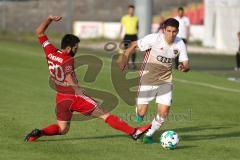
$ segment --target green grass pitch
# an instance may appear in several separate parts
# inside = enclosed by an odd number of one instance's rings
[[[233,73],[234,59],[230,56],[190,55],[193,70],[189,73],[184,73],[174,72],[174,100],[170,115],[164,127],[154,136],[156,143],[149,145],[142,144],[134,141],[120,132],[116,131],[109,127],[101,120],[95,119],[88,121],[76,121],[72,122],[70,131],[66,136],[44,137],[33,143],[27,143],[23,142],[24,135],[32,129],[36,127],[40,128],[55,122],[55,114],[54,110],[55,100],[54,91],[48,87],[48,69],[42,49],[37,43],[30,44],[24,43],[5,41],[0,41],[0,142],[0,159],[9,160],[15,159],[36,160],[50,159],[61,160],[65,159],[72,160],[83,159],[87,160],[100,159],[107,160],[122,159],[141,160],[145,159],[158,160],[193,160],[230,160],[239,159],[240,146],[240,83],[228,81],[225,77],[233,75],[239,76],[239,73]],[[94,83],[83,82],[82,78],[84,75],[86,68],[83,67],[77,70],[78,77],[84,86],[101,90],[117,95],[110,80],[110,71],[111,55],[103,51],[84,49],[79,48],[79,54],[92,54],[97,56],[104,61],[103,67],[99,75]],[[157,142],[162,132],[170,129],[176,131],[180,137],[180,142],[177,148],[173,151],[163,149]],[[128,116],[134,114],[135,107],[127,105],[123,100],[119,99],[119,104],[112,112],[126,120],[132,125],[138,125]],[[155,107],[153,102],[148,113],[155,113]],[[150,117],[144,123],[150,122]]]

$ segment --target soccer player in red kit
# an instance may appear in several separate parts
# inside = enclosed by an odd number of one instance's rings
[[[134,128],[130,126],[125,122],[118,117],[109,113],[104,111],[96,102],[95,100],[85,94],[84,91],[79,84],[75,75],[74,68],[74,56],[77,52],[78,48],[79,38],[71,34],[65,35],[62,39],[61,46],[61,50],[54,47],[54,45],[49,42],[48,37],[44,34],[50,23],[54,21],[56,22],[60,21],[62,17],[58,16],[51,16],[51,15],[39,25],[36,30],[36,33],[42,46],[44,50],[49,68],[50,78],[54,85],[57,92],[56,95],[56,111],[57,123],[53,124],[41,129],[35,129],[25,136],[25,141],[30,142],[34,141],[40,137],[45,136],[64,135],[69,131],[72,112],[78,112],[82,114],[99,118],[103,119],[107,124],[113,128],[123,132],[128,135],[129,135],[135,140],[137,139],[148,130],[152,126],[149,124],[142,127]]]

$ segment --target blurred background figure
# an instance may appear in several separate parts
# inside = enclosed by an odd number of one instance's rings
[[[165,18],[162,16],[160,16],[159,21],[159,28],[158,26],[157,32],[162,32],[163,31]]]
[[[123,29],[125,31],[123,40],[125,48],[125,49],[128,48],[128,47],[132,41],[135,41],[139,38],[137,37],[139,25],[138,24],[138,17],[134,15],[135,9],[136,8],[132,5],[129,5],[128,7],[128,11],[127,15],[125,15],[121,18],[121,22],[120,37],[122,34]],[[132,61],[130,68],[132,69],[136,69],[135,60],[136,62],[136,53],[134,52],[131,57],[131,63]]]
[[[237,66],[235,68],[236,71],[239,71],[240,69],[240,31],[237,33],[239,44],[238,50],[236,54],[236,64]]]
[[[189,41],[190,31],[190,21],[188,17],[184,15],[184,9],[183,7],[179,7],[178,10],[178,15],[174,18],[179,21],[179,32],[177,36],[181,38],[182,38],[182,39],[187,46],[188,39]],[[178,56],[175,60],[175,68],[177,69],[179,64],[179,60],[178,62],[179,57]]]

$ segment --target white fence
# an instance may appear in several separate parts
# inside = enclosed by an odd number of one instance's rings
[[[227,52],[235,52],[238,48],[239,43],[237,38],[237,34],[240,30],[240,0],[205,0],[205,20],[204,45],[209,47],[213,47],[217,49],[229,51]]]
[[[84,22],[80,21],[82,22],[75,22],[73,26],[73,30],[74,34],[84,39],[94,38],[98,38],[102,37],[111,39],[115,39],[119,37],[120,29],[121,26],[120,23],[111,22],[107,23],[101,22]]]
[[[93,38],[98,38],[102,37],[111,39],[115,39],[119,38],[120,28],[121,24],[117,22],[97,22],[99,21],[91,22],[78,21],[74,23],[73,28],[74,34],[84,39]],[[194,41],[196,40],[203,41],[204,35],[204,26],[198,26],[193,25],[192,27],[191,25],[190,36],[190,40]],[[158,26],[158,24],[152,24],[152,32],[157,32]]]

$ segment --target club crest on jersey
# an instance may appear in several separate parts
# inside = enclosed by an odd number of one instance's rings
[[[172,51],[174,52],[175,56],[176,55],[180,52],[176,49]]]
[[[66,66],[65,68],[65,72],[71,72],[73,70],[72,66]]]

